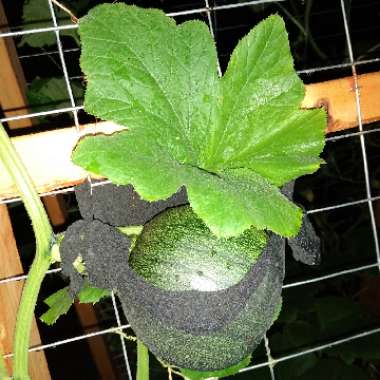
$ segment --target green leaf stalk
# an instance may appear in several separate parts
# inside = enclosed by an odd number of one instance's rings
[[[10,140],[3,126],[0,123],[0,159],[6,169],[16,185],[32,223],[33,228],[36,240],[36,254],[27,279],[25,283],[19,307],[14,338],[14,345],[13,376],[14,380],[25,380],[29,379],[28,370],[28,352],[31,326],[34,314],[34,311],[42,281],[51,263],[51,246],[53,234],[52,228],[45,210],[32,181],[32,180]]]

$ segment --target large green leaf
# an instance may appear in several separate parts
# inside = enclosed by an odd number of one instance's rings
[[[301,211],[284,197],[275,186],[271,185],[265,178],[247,169],[230,169],[213,174],[190,165],[182,164],[172,159],[169,153],[153,139],[147,138],[147,134],[137,130],[118,133],[111,136],[97,136],[91,139],[85,138],[76,150],[73,157],[74,161],[96,173],[100,173],[106,176],[116,183],[133,183],[138,193],[145,199],[151,201],[167,198],[178,190],[180,186],[185,185],[192,208],[205,222],[214,233],[219,236],[235,236],[252,225],[260,229],[268,228],[287,236],[294,234],[296,230],[294,224],[288,223],[293,217],[297,222]]]
[[[111,6],[106,5],[94,8],[87,16],[80,20],[80,32],[82,43],[81,67],[87,77],[88,85],[85,100],[85,107],[88,112],[108,120],[112,120],[131,129],[139,128],[155,130],[154,139],[167,148],[177,161],[198,165],[199,153],[203,150],[208,130],[207,126],[212,122],[212,103],[217,101],[218,83],[216,68],[216,51],[211,37],[205,24],[197,21],[186,22],[176,27],[174,20],[165,16],[163,12],[151,9],[147,10],[131,6],[118,4]]]
[[[315,171],[320,165],[319,154],[323,147],[323,132],[327,118],[322,110],[300,111],[299,106],[303,96],[303,85],[294,70],[284,23],[279,16],[271,16],[253,29],[238,45],[232,55],[228,69],[222,79],[217,78],[216,49],[206,25],[196,20],[177,25],[161,11],[115,4],[98,6],[80,21],[79,30],[82,42],[81,65],[89,83],[84,103],[86,110],[96,116],[127,126],[128,130],[107,138],[99,136],[85,138],[77,147],[73,155],[74,162],[94,173],[105,175],[118,184],[132,184],[143,198],[151,201],[167,198],[184,185],[187,189],[191,206],[215,234],[222,236],[237,235],[252,225],[261,229],[266,228],[285,236],[294,236],[299,230],[302,212],[282,196],[277,187],[298,176]]]

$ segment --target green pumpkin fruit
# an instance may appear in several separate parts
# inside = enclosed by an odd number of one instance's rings
[[[278,315],[281,303],[281,293],[284,271],[284,242],[282,238],[252,228],[235,238],[217,239],[187,205],[165,210],[146,224],[129,257],[130,272],[117,289],[126,316],[136,334],[157,357],[172,365],[197,371],[215,371],[235,365],[251,354]]]
[[[265,232],[252,228],[246,231],[242,235],[232,238],[217,238],[207,227],[202,220],[197,217],[188,205],[169,209],[158,215],[145,226],[129,258],[129,262],[134,271],[150,283],[163,289],[170,290],[186,290],[215,291],[227,288],[239,282],[251,268],[258,258],[267,243],[267,236]]]

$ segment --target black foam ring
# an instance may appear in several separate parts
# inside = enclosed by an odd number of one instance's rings
[[[321,258],[321,247],[320,240],[305,210],[301,205],[303,212],[302,224],[299,232],[296,237],[287,240],[290,247],[291,247],[292,253],[294,259],[308,265],[315,265],[320,264]],[[282,194],[292,201],[295,187],[295,181],[291,181],[284,185],[281,189]]]
[[[293,197],[295,185],[295,181],[294,180],[287,183],[281,187],[281,193],[286,196],[289,200],[293,200]]]
[[[118,291],[126,315],[137,335],[155,355],[168,362],[179,367],[205,371],[210,371],[228,367],[240,361],[252,352],[261,341],[266,331],[272,324],[281,302],[281,292],[284,274],[284,241],[274,234],[261,257],[242,280],[237,284],[224,290],[208,292],[190,291],[166,291],[153,287],[132,271],[133,282],[124,281]],[[137,293],[134,289],[139,289]]]
[[[129,239],[115,228],[95,220],[85,222],[81,221],[74,223],[67,231],[70,244],[65,245],[66,235],[61,247],[63,262],[68,257],[72,260],[71,254],[65,251],[76,241],[76,252],[82,254],[89,276],[89,281],[91,285],[103,288],[115,289],[122,303],[125,314],[139,338],[159,357],[173,365],[200,370],[211,370],[223,368],[237,363],[250,353],[261,340],[266,330],[270,327],[279,304],[284,272],[284,240],[273,234],[268,245],[258,260],[244,278],[236,285],[219,291],[203,292],[193,290],[185,291],[167,291],[151,285],[131,269],[128,263]],[[72,231],[76,233],[76,237],[70,236]],[[62,267],[67,268],[67,263]]]
[[[131,185],[125,186],[119,186],[112,184],[108,184],[100,186],[94,186],[90,192],[90,185],[87,181],[79,186],[75,187],[75,193],[81,214],[84,219],[96,219],[113,226],[119,226],[142,225],[167,208],[187,204],[188,202],[185,188],[183,187],[176,193],[166,200],[154,202],[143,201]]]
[[[168,208],[186,204],[188,203],[187,194],[184,186],[176,193],[166,200],[154,202],[143,201],[131,185],[125,186],[119,186],[112,184],[108,184],[100,186],[94,186],[90,192],[90,184],[85,182],[75,188],[75,192],[81,214],[84,219],[96,219],[113,226],[143,225],[153,218],[157,214]],[[320,240],[315,231],[313,226],[305,212],[299,234],[294,238],[288,240],[294,259],[303,263],[310,265],[320,264]],[[296,181],[292,181],[282,186],[281,191],[288,199],[292,200]],[[79,283],[78,276],[75,284]]]
[[[89,181],[75,187],[75,194],[77,199],[80,212],[85,221],[78,222],[69,227],[65,233],[65,237],[60,247],[61,255],[65,255],[62,265],[63,274],[70,277],[70,290],[72,295],[76,295],[80,290],[84,283],[83,278],[73,267],[73,263],[79,255],[84,257],[77,244],[76,239],[76,235],[80,235],[82,230],[86,228],[86,221],[98,220],[111,226],[120,226],[143,225],[155,216],[167,208],[182,205],[188,203],[186,191],[184,187],[168,199],[156,202],[149,202],[142,200],[138,194],[131,185],[125,186],[118,186],[113,184],[109,184],[98,186],[94,186],[91,190]],[[90,276],[94,275],[87,264],[87,270]],[[117,239],[114,235],[112,229],[109,230],[110,235]],[[109,269],[104,268],[105,271]]]
[[[285,240],[272,233],[267,246],[258,260],[240,282],[229,288],[217,291],[207,292],[193,290],[185,291],[168,291],[151,285],[131,269],[128,263],[130,239],[112,226],[143,225],[164,209],[187,203],[186,191],[182,189],[172,197],[165,201],[150,203],[142,200],[131,186],[120,186],[110,185],[94,187],[91,195],[89,185],[85,184],[75,190],[81,213],[85,220],[76,222],[68,228],[60,248],[61,252],[63,274],[70,276],[72,289],[75,294],[83,284],[83,280],[72,265],[79,254],[83,257],[88,275],[88,280],[92,286],[116,290],[127,318],[137,335],[149,348],[157,356],[173,365],[185,368],[206,371],[216,370],[230,366],[240,361],[253,351],[260,342],[273,321],[281,303],[281,292],[284,274],[284,262]],[[302,230],[302,237],[289,240],[297,258],[303,261],[310,261],[308,257],[310,249],[315,253],[317,237],[309,221],[304,219]],[[283,189],[285,194],[291,198],[294,184],[290,183],[288,187]]]
[[[304,214],[300,231],[295,238],[288,239],[288,243],[292,250],[292,254],[294,259],[308,265],[315,265],[320,264],[321,260],[321,248],[320,239],[317,235],[315,230],[310,220],[306,214]]]

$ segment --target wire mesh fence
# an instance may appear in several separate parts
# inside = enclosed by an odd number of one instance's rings
[[[339,77],[342,70],[349,70],[353,81],[353,93],[355,97],[358,129],[352,132],[346,132],[327,137],[328,144],[338,143],[343,140],[359,139],[356,148],[361,159],[360,173],[364,190],[357,198],[351,194],[346,200],[339,198],[318,207],[306,207],[307,213],[312,216],[344,209],[349,210],[358,206],[367,213],[367,228],[370,232],[372,256],[369,262],[341,268],[318,275],[312,275],[300,280],[286,281],[283,290],[294,289],[368,271],[377,271],[380,266],[380,255],[375,205],[380,199],[380,194],[373,189],[366,137],[380,132],[380,127],[364,128],[362,121],[360,90],[358,83],[358,71],[367,67],[375,67],[380,61],[380,57],[373,56],[369,58],[355,53],[349,15],[346,8],[352,4],[343,0],[334,0],[334,8],[339,15],[336,21],[343,33],[340,37],[341,44],[340,49],[345,52],[339,63],[322,62],[320,48],[315,46],[309,66],[296,65],[299,75],[307,77],[317,73],[334,72],[333,76]],[[68,106],[0,118],[0,122],[5,123],[16,120],[71,113],[79,137],[81,124],[79,112],[83,112],[83,105],[75,99],[72,84],[73,80],[84,79],[81,75],[70,75],[67,62],[70,54],[80,52],[80,47],[64,47],[61,32],[69,30],[76,30],[77,24],[60,25],[55,6],[51,0],[46,0],[46,6],[49,10],[52,26],[25,29],[19,27],[0,33],[0,38],[19,38],[27,35],[43,33],[54,33],[56,40],[56,46],[54,50],[21,54],[18,57],[24,62],[35,58],[58,57],[58,62],[65,85],[68,100]],[[180,21],[185,17],[200,17],[207,22],[218,47],[220,61],[218,67],[220,76],[225,68],[225,59],[228,55],[221,46],[227,40],[220,35],[230,32],[233,25],[223,27],[221,23],[233,11],[255,7],[252,12],[256,19],[260,19],[267,9],[268,4],[278,6],[277,10],[284,15],[286,22],[292,24],[297,29],[299,21],[293,19],[286,5],[290,9],[294,2],[289,5],[289,0],[225,1],[213,1],[205,0],[188,4],[186,9],[172,10],[164,9],[169,16],[176,17]],[[315,343],[289,353],[278,355],[271,350],[272,342],[270,333],[265,338],[265,359],[260,361],[255,358],[250,366],[240,371],[242,374],[267,367],[267,378],[276,379],[278,364],[289,361],[380,333],[380,327],[371,327],[363,331],[352,333],[346,336]],[[122,322],[114,293],[111,296],[115,322],[113,327],[56,341],[46,344],[30,347],[31,352],[45,350],[98,336],[125,331],[131,326]],[[124,337],[120,334],[120,341],[126,377],[133,380],[131,365]],[[18,275],[0,279],[0,286],[17,281],[24,281],[28,275]],[[71,193],[75,189],[71,187],[42,194],[51,195]],[[19,198],[0,200],[0,204],[9,204],[20,202]],[[309,5],[312,1],[303,2],[301,9],[306,13],[310,12]],[[47,272],[53,275],[61,272],[59,267]],[[110,182],[102,181],[90,185],[99,186]],[[305,35],[310,31],[305,23],[303,27]],[[323,21],[323,11],[316,18]],[[7,353],[4,358],[11,358],[13,353]],[[254,25],[254,21],[249,25],[245,25],[245,29]],[[237,17],[231,18],[236,25]],[[218,15],[223,11],[223,17]]]

